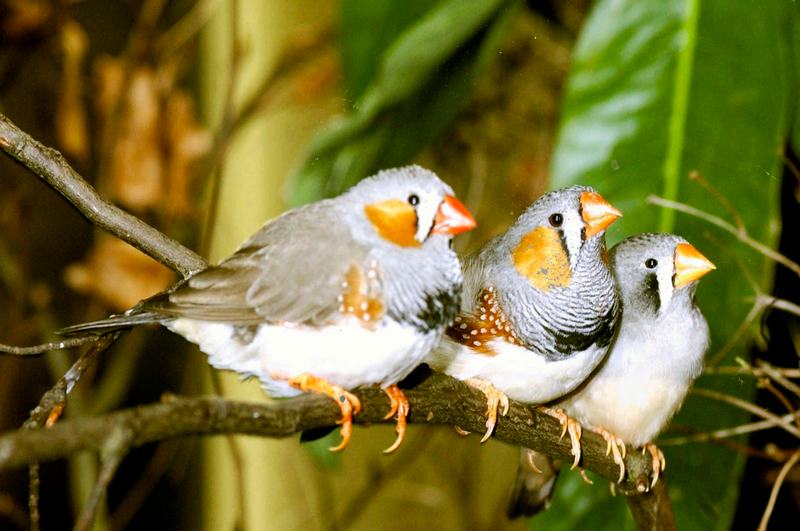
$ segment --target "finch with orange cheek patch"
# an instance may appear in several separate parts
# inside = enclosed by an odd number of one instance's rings
[[[297,208],[267,223],[230,257],[170,289],[144,301],[123,315],[62,330],[63,335],[84,332],[98,333],[156,321],[198,345],[214,367],[235,371],[245,377],[257,377],[267,393],[274,397],[291,397],[310,390],[331,396],[341,408],[342,443],[332,450],[344,449],[351,435],[352,415],[360,412],[360,400],[348,391],[362,386],[381,385],[393,404],[386,418],[397,415],[397,440],[386,452],[395,450],[403,440],[409,404],[397,383],[408,375],[437,342],[458,311],[463,279],[457,255],[450,249],[453,236],[476,226],[467,209],[455,198],[452,189],[431,172],[417,166],[387,170],[364,180],[342,195]]]
[[[716,267],[683,238],[665,233],[646,233],[631,237],[614,246],[610,253],[611,267],[621,295],[622,315],[619,332],[605,361],[585,383],[553,404],[585,426],[597,432],[607,441],[608,447],[620,469],[619,482],[624,479],[625,442],[649,452],[653,458],[653,487],[665,463],[663,455],[652,442],[680,407],[692,383],[701,371],[710,340],[708,324],[694,301],[698,280]],[[519,472],[511,494],[507,512],[509,516],[532,515],[549,506],[560,464],[543,455],[522,449]],[[535,464],[538,471],[532,469],[528,462]]]
[[[499,407],[507,411],[508,397],[530,404],[546,403],[571,391],[587,378],[605,356],[616,330],[619,308],[617,292],[606,263],[605,230],[621,214],[590,187],[575,186],[546,194],[539,199],[504,233],[491,240],[465,261],[464,295],[460,314],[442,342],[426,360],[432,368],[463,380],[484,391],[488,401],[486,440],[493,431]],[[579,426],[558,411],[547,410],[557,416],[572,439],[576,463],[579,458]]]

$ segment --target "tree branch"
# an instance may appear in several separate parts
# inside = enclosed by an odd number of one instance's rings
[[[340,414],[338,406],[326,396],[304,395],[293,399],[267,404],[246,403],[213,397],[193,398],[171,398],[166,403],[142,406],[101,416],[62,421],[46,430],[22,430],[0,437],[0,471],[21,467],[30,463],[60,459],[80,451],[101,452],[116,433],[129,433],[127,443],[131,449],[153,442],[192,435],[243,434],[271,437],[286,437],[306,430],[335,426]],[[467,430],[482,432],[485,428],[485,398],[482,393],[451,377],[434,373],[417,386],[406,391],[411,407],[408,422],[457,425]],[[534,449],[557,459],[571,460],[569,439],[561,439],[561,426],[556,419],[512,400],[508,415],[498,420],[494,437],[509,443]],[[664,508],[669,506],[666,489],[658,488],[651,492],[644,492],[651,479],[652,464],[649,454],[643,455],[630,447],[625,461],[628,475],[619,487],[628,499],[634,515],[645,514],[648,523],[640,529],[669,529]],[[599,435],[586,430],[583,437],[582,466],[614,482],[619,474],[617,466],[605,455],[606,443]],[[389,407],[389,401],[384,392],[377,389],[356,390],[364,409],[354,420],[360,424],[387,422],[382,419]]]
[[[90,222],[125,241],[180,274],[185,278],[207,267],[207,261],[198,255],[137,218],[106,201],[72,168],[58,151],[46,147],[15,126],[8,118],[0,113],[0,147],[44,180],[77,208]]]

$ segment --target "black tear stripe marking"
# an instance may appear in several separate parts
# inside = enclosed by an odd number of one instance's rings
[[[567,262],[571,264],[572,256],[571,258],[570,252],[568,248],[566,240],[566,236],[562,228],[558,230],[559,240],[560,244],[564,254],[567,258]]]
[[[600,320],[596,328],[588,333],[576,332],[566,333],[548,328],[543,329],[553,338],[554,351],[543,353],[548,361],[561,361],[576,353],[584,351],[596,344],[599,348],[604,348],[610,345],[615,333],[617,318],[617,305],[612,305],[608,312]]]
[[[410,323],[423,334],[433,331],[443,330],[452,323],[458,313],[460,307],[461,287],[454,288],[447,291],[440,291],[433,293],[425,293],[425,300],[422,311],[417,314],[399,313],[389,310],[389,316],[396,321]]]
[[[661,303],[659,287],[659,282],[656,273],[650,273],[645,276],[642,292],[645,304],[648,309],[652,310],[653,314],[657,314],[661,307]]]

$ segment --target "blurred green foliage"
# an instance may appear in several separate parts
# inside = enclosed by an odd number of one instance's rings
[[[518,0],[477,0],[466,2],[459,0],[419,0],[397,1],[344,0],[341,13],[342,58],[345,74],[345,94],[352,102],[351,112],[331,125],[311,147],[310,152],[293,185],[290,202],[293,206],[338,194],[362,178],[382,169],[407,164],[454,120],[464,107],[478,77],[494,59],[503,32],[519,4]]]

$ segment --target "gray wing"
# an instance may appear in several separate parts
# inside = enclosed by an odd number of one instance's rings
[[[344,291],[342,284],[351,266],[363,267],[368,258],[368,249],[354,240],[349,229],[335,216],[335,212],[319,203],[310,207],[294,210],[269,223],[241,246],[237,252],[220,264],[198,273],[165,298],[156,299],[142,309],[172,316],[245,325],[280,321],[309,324],[321,324],[332,321],[338,315],[339,305],[338,296]]]

